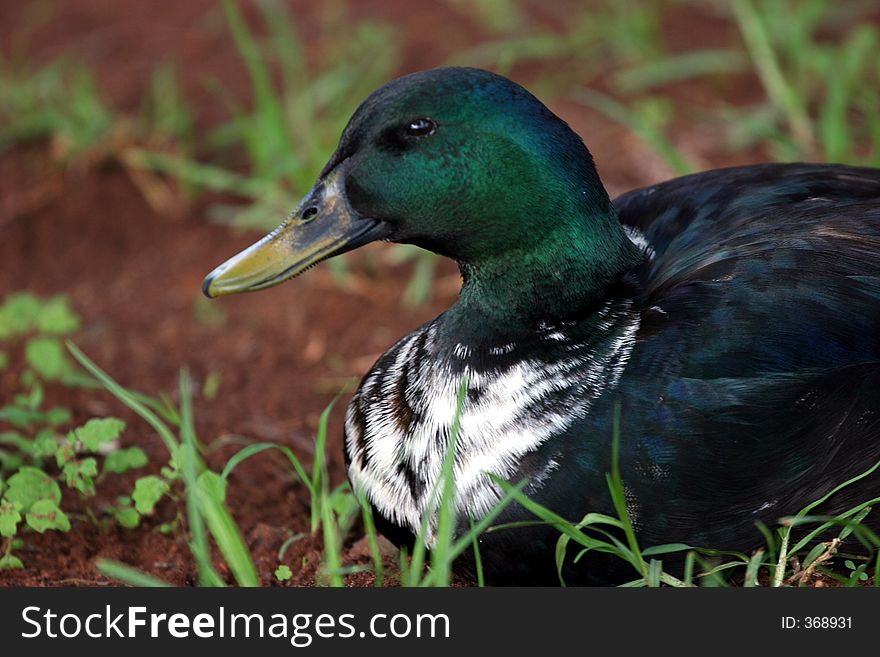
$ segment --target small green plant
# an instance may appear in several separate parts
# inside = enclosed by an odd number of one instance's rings
[[[848,559],[844,561],[844,566],[849,570],[850,574],[846,582],[847,586],[853,586],[859,582],[865,582],[870,578],[867,572],[868,563],[864,562],[856,566],[852,560]]]
[[[283,582],[292,579],[293,574],[289,566],[282,564],[277,567],[274,573],[275,577],[279,582]]]
[[[12,403],[0,408],[0,434],[0,536],[3,540],[0,568],[21,568],[24,564],[11,551],[20,542],[24,531],[69,531],[70,519],[61,507],[65,488],[74,491],[84,500],[96,496],[96,484],[108,476],[122,474],[147,465],[147,454],[139,447],[121,448],[117,442],[125,427],[124,421],[112,417],[93,418],[63,434],[59,428],[70,423],[73,414],[66,408],[58,406],[44,410],[46,385],[90,386],[94,381],[84,374],[67,355],[61,339],[80,327],[80,319],[61,295],[45,300],[28,293],[8,295],[0,307],[0,341],[18,352],[16,361],[24,363],[19,379],[22,389],[13,396]],[[136,527],[148,509],[132,507],[129,498],[124,497],[103,510],[124,527]],[[86,503],[86,514],[97,524],[98,519]]]
[[[63,336],[77,330],[80,324],[79,317],[73,312],[65,298],[60,296],[45,300],[28,293],[16,293],[6,297],[0,305],[0,366],[7,368],[13,363],[20,365],[19,388],[12,396],[10,403],[0,406],[0,477],[15,471],[29,462],[44,458],[51,453],[42,454],[53,441],[58,427],[70,423],[72,416],[67,408],[59,406],[45,409],[45,384],[56,382],[74,385],[83,383],[82,377],[77,375],[74,365],[66,355],[61,340]]]
[[[330,489],[325,456],[327,422],[333,403],[322,413],[316,444],[316,456],[310,472],[288,447],[271,443],[257,443],[249,445],[230,458],[220,474],[210,470],[199,456],[201,450],[195,433],[189,374],[183,369],[180,379],[180,409],[174,408],[167,399],[156,400],[124,388],[70,342],[68,348],[79,363],[117,399],[136,413],[156,430],[169,452],[169,464],[161,469],[161,475],[150,475],[138,479],[130,499],[117,507],[116,517],[151,514],[160,499],[170,495],[176,502],[181,499],[174,491],[182,481],[186,511],[185,518],[176,517],[173,530],[185,525],[191,537],[189,544],[199,572],[198,583],[205,586],[225,586],[214,566],[209,536],[213,539],[239,586],[257,586],[260,582],[253,560],[225,501],[228,478],[239,464],[252,456],[270,449],[280,450],[288,459],[293,470],[312,495],[312,534],[324,527],[326,565],[319,578],[332,585],[341,585],[345,574],[360,571],[362,567],[341,567],[341,541],[354,524],[360,508],[346,483]],[[120,563],[99,559],[98,568],[107,575],[137,586],[163,586],[167,583]],[[279,582],[292,578],[290,566],[280,562],[274,574]],[[279,562],[283,559],[285,550],[304,535],[296,534],[287,540],[279,552]]]
[[[40,469],[31,467],[21,467],[4,485],[3,497],[0,501],[0,535],[4,540],[5,546],[0,557],[0,568],[24,568],[22,561],[11,553],[20,524],[24,519],[30,528],[40,533],[52,529],[69,532],[70,523],[66,514],[60,509],[61,491],[57,483]]]
[[[225,503],[226,482],[222,477],[205,466],[199,454],[200,449],[193,421],[191,380],[186,369],[180,372],[180,409],[172,409],[178,431],[177,437],[167,421],[153,409],[161,407],[158,399],[146,404],[144,397],[123,387],[93,362],[72,343],[68,343],[68,348],[79,363],[122,403],[136,413],[156,430],[169,452],[169,465],[162,469],[162,477],[152,476],[140,479],[132,496],[137,511],[151,511],[160,498],[170,493],[175,482],[183,482],[186,505],[186,522],[191,536],[190,547],[197,564],[200,584],[210,586],[224,586],[225,582],[214,568],[209,536],[213,537],[235,580],[242,586],[258,586],[260,582],[255,566],[240,531]],[[136,585],[164,585],[164,582],[122,564],[106,560],[99,560],[98,567],[104,573]]]
[[[71,526],[67,514],[61,509],[62,497],[62,484],[84,499],[96,496],[96,483],[109,474],[121,474],[147,465],[147,455],[138,447],[120,448],[115,444],[126,424],[117,418],[92,418],[83,425],[68,432],[66,438],[60,438],[53,430],[41,430],[32,440],[19,436],[16,442],[17,448],[35,465],[22,465],[15,469],[4,484],[0,501],[0,534],[7,540],[0,567],[23,567],[22,562],[11,554],[14,540],[25,526],[41,534],[48,530],[69,531]],[[106,509],[123,527],[133,528],[139,524],[140,516],[152,511],[137,505],[134,510],[121,499],[119,506]],[[99,470],[99,461],[102,457],[104,465]],[[136,485],[134,497],[139,493]]]

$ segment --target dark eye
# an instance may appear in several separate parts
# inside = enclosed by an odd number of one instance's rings
[[[404,134],[408,137],[417,138],[428,136],[434,133],[437,126],[436,122],[429,118],[424,117],[414,119],[407,124],[404,130]]]

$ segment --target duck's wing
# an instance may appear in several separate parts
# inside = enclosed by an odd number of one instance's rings
[[[877,207],[880,197],[880,169],[822,164],[762,164],[713,170],[681,177],[623,194],[613,201],[622,224],[638,229],[647,238],[654,253],[660,257],[669,249],[680,250],[683,245],[707,242],[707,237],[737,234],[750,224],[760,231],[768,227],[801,229],[798,215],[814,204],[825,210],[836,205],[843,206],[842,217],[826,211],[826,220],[839,231],[854,231],[857,236],[864,222],[858,210],[850,211],[846,209],[855,206]]]
[[[641,231],[650,257],[637,272],[643,289],[646,312],[639,337],[650,341],[655,333],[659,339],[677,347],[678,354],[663,354],[681,365],[680,375],[698,378],[734,377],[840,366],[880,360],[880,170],[830,165],[793,164],[738,167],[689,176],[626,194],[614,201],[622,223]]]
[[[768,165],[715,171],[683,178],[624,195],[615,201],[622,223],[643,233],[649,257],[636,273],[644,290],[642,319],[635,348],[620,385],[624,398],[622,435],[631,437],[626,454],[636,470],[653,468],[659,478],[636,494],[652,510],[657,538],[665,538],[662,520],[679,529],[690,522],[695,539],[735,545],[743,536],[755,535],[754,520],[773,521],[796,510],[880,460],[880,170],[821,165]],[[836,497],[838,509],[880,494],[880,474]]]

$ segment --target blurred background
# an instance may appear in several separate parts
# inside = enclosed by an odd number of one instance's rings
[[[78,382],[60,340],[67,335],[122,384],[151,395],[175,390],[181,366],[192,371],[199,435],[204,442],[233,443],[239,438],[281,442],[309,461],[320,414],[347,381],[361,376],[390,344],[455,301],[459,283],[456,267],[414,248],[378,244],[325,264],[292,282],[265,292],[209,302],[200,293],[201,280],[212,268],[279,223],[313,182],[353,110],[372,90],[400,74],[443,65],[479,66],[507,75],[531,90],[585,138],[611,196],[678,175],[711,168],[774,160],[828,161],[880,166],[880,7],[875,0],[570,0],[269,0],[110,2],[103,0],[1,0],[0,19],[0,407],[33,388],[34,372],[54,400],[76,421],[110,413],[127,417],[112,398]],[[270,460],[243,468],[230,502],[251,546],[273,545],[298,522],[293,516],[308,505],[284,467]],[[106,552],[152,568],[148,550],[168,551],[164,537],[112,534],[99,549],[93,534],[63,538],[70,564]],[[326,458],[333,481],[342,481],[341,403],[331,416]],[[125,439],[152,457],[163,449],[150,428],[132,421]],[[33,555],[38,581],[61,581],[73,565]],[[45,312],[61,323],[21,323],[20,317]],[[41,338],[42,356],[29,344]]]

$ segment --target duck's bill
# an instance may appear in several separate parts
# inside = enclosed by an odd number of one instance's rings
[[[203,292],[210,298],[241,292],[261,290],[276,285],[297,275],[324,259],[340,254],[386,236],[386,229],[382,223],[361,216],[352,209],[345,196],[339,172],[333,172],[317,184],[300,205],[277,229],[250,247],[219,266],[206,277],[203,284]]]

